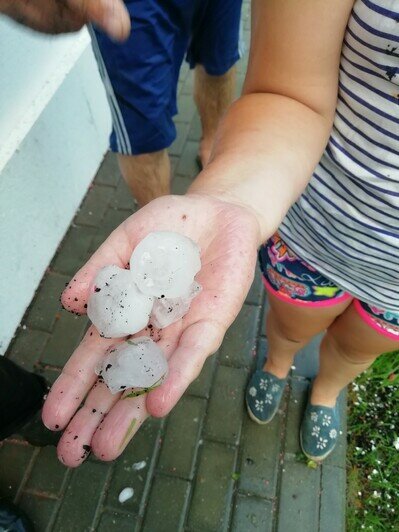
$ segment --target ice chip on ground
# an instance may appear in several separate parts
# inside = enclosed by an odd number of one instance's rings
[[[129,487],[125,487],[120,493],[118,498],[120,503],[122,504],[134,496],[134,492],[133,488]]]
[[[186,236],[177,233],[165,231],[159,231],[148,234],[137,246],[133,252],[130,262],[131,271],[138,287],[144,293],[157,297],[177,298],[182,296],[188,292],[190,286],[201,267],[200,254],[199,248],[195,242]]]
[[[165,377],[168,367],[167,362],[161,349],[150,337],[139,337],[127,341],[117,345],[109,349],[106,355],[96,369],[96,374],[101,375],[113,395],[128,388],[150,388],[161,381]]]
[[[135,462],[132,466],[132,469],[135,471],[139,471],[145,468],[146,466],[146,461],[141,461],[136,463]]]
[[[156,327],[161,329],[166,327],[182,318],[188,311],[192,301],[200,292],[202,288],[198,283],[193,282],[187,293],[180,297],[176,298],[156,298],[155,300],[150,319],[150,323]]]
[[[101,335],[108,338],[117,338],[138,332],[147,326],[153,303],[153,298],[139,291],[129,270],[125,270],[113,265],[104,268],[100,271],[95,279],[94,292],[89,296],[87,312],[88,316]]]

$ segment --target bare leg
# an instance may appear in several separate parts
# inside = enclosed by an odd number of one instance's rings
[[[326,330],[333,322],[349,305],[351,301],[348,301],[327,307],[309,308],[296,306],[287,302],[282,301],[268,293],[270,309],[266,319],[266,328],[268,343],[267,359],[263,369],[280,378],[286,377],[293,362],[295,354],[311,340],[313,336]]]
[[[229,106],[233,101],[235,88],[236,68],[234,66],[223,75],[219,76],[212,76],[207,73],[202,65],[195,66],[194,94],[194,98],[200,115],[202,127],[202,137],[200,145],[199,154],[203,166],[205,167],[209,160],[216,131],[220,120]]]
[[[323,405],[333,407],[341,390],[361,373],[366,370],[381,353],[397,350],[399,346],[399,342],[384,336],[380,334],[366,324],[360,317],[352,304],[342,315],[338,317],[328,329],[327,333],[322,342],[320,354],[320,371],[313,385],[311,403],[317,405]]]
[[[170,160],[166,149],[161,151],[136,156],[118,155],[118,160],[122,175],[139,205],[141,207],[160,196],[166,195],[170,193]]]

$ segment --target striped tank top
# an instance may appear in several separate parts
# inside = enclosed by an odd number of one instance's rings
[[[362,301],[386,310],[399,312],[399,0],[357,0],[348,23],[341,55],[338,100],[333,129],[326,150],[303,194],[288,212],[279,229],[282,238],[295,253],[340,287]]]

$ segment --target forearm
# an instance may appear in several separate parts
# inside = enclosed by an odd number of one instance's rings
[[[220,126],[211,162],[193,183],[188,192],[207,194],[244,206],[254,212],[259,224],[261,242],[275,231],[289,208],[305,188],[322,154],[328,139],[332,122],[332,116],[324,116],[305,105],[288,97],[274,94],[250,94],[242,97],[232,106]]]

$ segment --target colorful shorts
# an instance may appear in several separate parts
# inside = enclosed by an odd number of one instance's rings
[[[325,307],[348,301],[353,301],[355,309],[366,323],[378,332],[399,342],[399,312],[384,310],[360,301],[354,298],[293,253],[287,246],[277,233],[259,249],[259,260],[266,289],[276,297],[292,304],[300,306]]]

